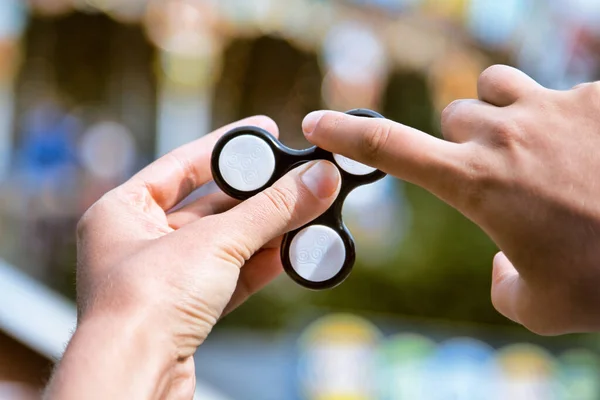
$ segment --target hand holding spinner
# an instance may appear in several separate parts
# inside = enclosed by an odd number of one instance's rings
[[[333,154],[317,147],[301,150],[295,150],[286,147],[267,131],[257,127],[240,127],[226,133],[217,143],[213,151],[211,166],[214,179],[220,189],[228,195],[239,200],[249,199],[273,184],[289,171],[307,162],[318,160],[327,160],[333,162],[339,168],[342,180],[340,193],[333,205],[322,215],[308,224],[285,235],[281,250],[282,263],[286,272],[295,282],[309,289],[320,290],[332,288],[343,282],[351,272],[355,261],[355,245],[352,236],[342,220],[342,213],[344,202],[349,193],[360,186],[373,183],[385,177],[385,173],[342,156]],[[384,118],[379,113],[365,109],[359,109],[346,112],[350,115],[375,118]]]

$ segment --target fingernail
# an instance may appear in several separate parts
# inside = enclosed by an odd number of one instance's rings
[[[300,173],[301,179],[305,186],[318,198],[323,199],[327,199],[334,195],[338,189],[341,178],[338,168],[330,162],[324,161],[317,161],[308,165],[305,170]]]
[[[318,123],[325,113],[325,111],[316,111],[307,115],[302,123],[303,131],[305,135],[309,135],[313,133]]]

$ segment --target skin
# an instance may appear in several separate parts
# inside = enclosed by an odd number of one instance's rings
[[[237,126],[257,125],[277,135],[277,126],[267,117],[254,117],[229,126],[176,150],[147,167],[126,183],[107,194],[86,212],[78,225],[78,253],[77,280],[78,326],[46,393],[49,399],[192,399],[195,387],[194,353],[211,331],[216,322],[281,273],[279,249],[282,235],[311,221],[328,209],[338,195],[341,177],[336,167],[327,161],[309,163],[292,171],[264,192],[241,204],[220,193],[207,196],[181,207],[175,207],[197,188],[211,180],[210,159],[214,144],[222,134]]]
[[[442,116],[443,140],[395,122],[354,117],[335,112],[315,112],[306,117],[303,126],[306,138],[315,145],[378,168],[401,179],[423,187],[458,210],[482,228],[502,251],[494,258],[491,298],[496,309],[506,317],[543,336],[600,331],[600,157],[600,83],[583,84],[569,91],[554,91],[543,87],[518,70],[504,66],[494,66],[483,72],[478,83],[478,99],[459,100],[447,107]]]
[[[108,193],[87,212],[79,224],[77,280],[79,316],[77,328],[45,395],[53,399],[175,399],[192,397],[195,382],[193,356],[219,319],[281,273],[279,250],[282,235],[317,217],[329,207],[339,193],[340,173],[328,162],[313,163],[291,172],[265,192],[239,205],[219,192],[172,210],[196,188],[211,180],[209,157],[218,136],[237,125],[258,125],[277,135],[275,123],[264,117],[255,117],[227,127],[179,149],[152,164],[123,185]],[[600,184],[595,183],[600,169],[600,84],[586,84],[569,91],[553,91],[542,87],[524,74],[509,67],[496,66],[484,71],[479,81],[479,98],[454,102],[443,112],[442,125],[445,141],[392,121],[354,117],[330,111],[311,113],[302,123],[307,139],[318,146],[375,167],[430,191],[479,225],[502,249],[493,262],[492,302],[501,313],[537,333],[544,335],[600,331]]]

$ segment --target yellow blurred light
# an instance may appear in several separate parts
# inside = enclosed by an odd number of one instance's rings
[[[528,344],[514,344],[501,349],[498,353],[497,357],[498,363],[506,376],[522,379],[548,377],[552,375],[556,367],[556,362],[552,356],[545,350],[540,347]]]
[[[163,76],[181,89],[186,90],[195,90],[208,87],[214,83],[215,77],[219,76],[222,65],[220,57],[191,57],[174,53],[163,52],[161,56],[161,64]]]
[[[166,51],[191,56],[204,56],[212,51],[211,42],[214,38],[214,23],[217,17],[213,4],[209,2],[188,0],[170,0],[166,1],[150,1],[145,18],[147,31],[152,43]]]
[[[368,400],[372,398],[375,378],[372,374],[376,356],[375,350],[382,336],[381,332],[371,322],[357,316],[346,314],[338,314],[324,317],[310,325],[300,339],[301,360],[303,365],[300,375],[301,385],[306,399],[317,400]]]
[[[369,321],[363,318],[350,314],[333,314],[324,317],[312,323],[306,330],[301,340],[302,343],[309,346],[318,343],[334,343],[337,345],[344,343],[374,343],[381,339],[382,335],[378,328]]]
[[[431,67],[429,77],[430,85],[433,93],[435,106],[440,113],[445,107],[456,99],[477,98],[477,82],[479,76],[486,66],[486,60],[477,52],[459,48],[449,48],[445,54],[440,56]]]
[[[466,17],[468,9],[470,5],[470,0],[425,0],[423,6],[424,10],[428,13],[437,17],[448,18],[458,21],[462,21]]]

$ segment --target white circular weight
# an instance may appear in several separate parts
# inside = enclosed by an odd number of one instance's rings
[[[222,176],[226,183],[235,189],[244,192],[248,192],[256,190],[264,186],[271,178],[275,170],[275,156],[270,146],[263,140],[253,135],[241,135],[228,142],[223,148],[219,156],[219,169]]]
[[[336,154],[334,154],[334,158],[337,164],[345,171],[353,175],[360,176],[368,175],[376,171],[377,169],[358,162],[344,156]]]
[[[342,239],[338,233],[329,227],[321,225],[313,225],[306,228],[297,234],[292,241],[289,252],[289,256],[291,264],[296,273],[302,278],[312,282],[323,282],[329,280],[334,277],[340,272],[346,261],[346,251],[344,243]]]

